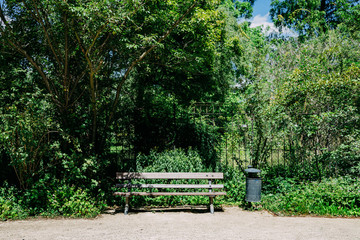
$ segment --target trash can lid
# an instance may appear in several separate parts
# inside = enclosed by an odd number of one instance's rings
[[[260,173],[261,171],[261,170],[253,168],[252,168],[245,169],[245,172],[250,173]]]

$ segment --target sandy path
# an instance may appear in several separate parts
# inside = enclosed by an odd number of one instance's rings
[[[0,222],[0,239],[28,240],[35,239],[87,239],[185,239],[245,239],[249,240],[270,239],[302,240],[321,239],[327,240],[336,239],[360,240],[360,218],[354,219],[328,218],[302,217],[275,217],[265,212],[248,212],[235,208],[225,208],[223,212],[215,212],[214,216],[209,213],[194,213],[182,211],[178,212],[133,212],[126,216],[121,213],[111,214],[104,214],[95,219],[37,219],[22,221],[16,221]]]

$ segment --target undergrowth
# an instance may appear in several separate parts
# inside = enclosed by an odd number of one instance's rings
[[[306,181],[302,178],[286,176],[274,175],[272,169],[264,169],[262,176],[262,202],[250,204],[256,209],[264,209],[279,215],[304,215],[327,216],[360,217],[360,182],[358,177],[348,176],[333,178],[324,178],[320,181]],[[15,219],[22,219],[32,216],[39,216],[52,217],[56,216],[75,217],[94,217],[101,213],[108,205],[112,206],[115,202],[119,207],[124,205],[124,197],[113,197],[112,193],[116,189],[100,189],[96,196],[88,189],[78,187],[59,180],[47,180],[36,182],[30,189],[20,190],[5,183],[0,190],[0,220]],[[245,185],[246,179],[243,172],[233,167],[219,166],[214,169],[205,167],[199,154],[195,151],[190,150],[186,151],[180,149],[159,153],[153,152],[147,156],[138,156],[138,172],[214,172],[218,171],[224,173],[224,179],[213,183],[223,184],[227,195],[217,197],[213,203],[219,205],[233,205],[245,208],[249,206],[245,201]],[[209,198],[205,196],[164,196],[154,197],[133,196],[129,205],[134,207],[145,206],[209,205]],[[156,183],[208,183],[203,180],[195,180],[183,181],[177,180],[175,181],[160,181]],[[183,191],[172,189],[165,189],[165,191]],[[138,183],[144,183],[140,179]],[[103,200],[107,199],[107,205]]]
[[[11,187],[6,184],[0,190],[0,220],[14,219],[23,219],[32,216],[36,216],[53,217],[57,216],[72,217],[94,217],[100,214],[106,205],[102,202],[96,201],[86,190],[72,186],[66,185],[59,182],[57,186],[45,189],[38,186],[35,186],[27,190],[20,191],[14,187]]]
[[[266,186],[266,189],[263,194],[261,203],[255,204],[260,207],[280,215],[306,215],[327,216],[350,217],[360,217],[360,187],[359,178],[349,177],[339,177],[337,178],[332,178],[324,179],[320,182],[316,181],[310,182],[298,182],[294,179],[279,178],[272,180],[272,186]]]

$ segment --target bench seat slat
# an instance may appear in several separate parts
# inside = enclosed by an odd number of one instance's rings
[[[124,180],[129,179],[223,179],[223,173],[219,172],[213,173],[205,173],[207,172],[199,173],[183,173],[179,172],[173,173],[164,172],[160,173],[146,173],[124,172],[117,172],[116,175],[116,179],[120,179]]]
[[[226,195],[226,192],[115,192],[114,195],[125,196],[169,196],[208,196],[213,197],[217,196]]]
[[[116,187],[121,188],[165,188],[184,189],[196,189],[200,188],[213,189],[219,189],[224,188],[224,185],[222,184],[216,184],[212,185],[206,184],[116,184]]]

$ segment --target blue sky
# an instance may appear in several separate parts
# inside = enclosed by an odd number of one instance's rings
[[[271,27],[269,28],[274,28],[274,26],[270,18],[270,17],[269,13],[271,0],[256,0],[253,7],[254,9],[253,14],[253,18],[249,20],[252,22],[251,26],[254,27],[262,25],[267,26]]]
[[[271,0],[256,0],[254,4],[254,9],[253,14],[254,16],[259,15],[264,16],[269,12],[270,8],[270,6]]]

